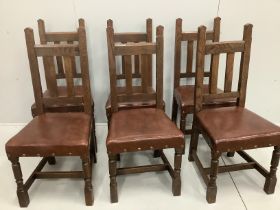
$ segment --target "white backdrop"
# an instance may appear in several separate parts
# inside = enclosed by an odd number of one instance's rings
[[[84,18],[86,22],[90,68],[91,86],[96,106],[95,110],[97,122],[106,122],[104,106],[109,90],[106,37],[105,31],[107,18],[113,19],[116,31],[145,31],[145,19],[149,17],[153,19],[154,35],[156,26],[160,24],[165,27],[164,76],[164,96],[167,106],[166,111],[170,114],[171,106],[173,78],[174,40],[175,19],[179,17],[183,18],[183,29],[188,30],[196,30],[198,26],[202,24],[212,27],[213,18],[218,15],[222,18],[221,39],[240,39],[242,35],[243,25],[248,22],[254,23],[252,53],[249,76],[247,98],[247,107],[276,123],[280,123],[280,70],[279,66],[280,32],[280,0],[237,0],[233,1],[221,0],[206,1],[202,0],[175,0],[171,1],[153,0],[132,1],[128,0],[111,1],[107,0],[100,1],[92,0],[47,0],[27,0],[23,1],[17,0],[0,0],[0,69],[0,95],[1,101],[0,110],[0,123],[17,123],[26,122],[31,119],[30,106],[34,100],[23,31],[25,27],[32,27],[36,33],[36,38],[38,42],[37,19],[41,18],[45,20],[47,30],[54,31],[71,31],[77,27],[78,18]]]

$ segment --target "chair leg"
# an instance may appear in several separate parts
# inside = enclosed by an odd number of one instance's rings
[[[94,113],[93,115],[92,118],[93,116],[92,129],[92,133],[93,139],[94,147],[96,154],[98,152],[97,145],[96,131],[95,126],[95,122]]]
[[[227,157],[234,157],[235,152],[227,152]]]
[[[278,164],[279,164],[280,151],[280,147],[279,146],[275,146],[274,149],[272,156],[270,171],[266,178],[264,187],[264,191],[268,194],[273,194],[274,192],[277,180],[276,173]]]
[[[172,113],[172,121],[176,124],[177,124],[177,120],[178,106],[177,102],[174,96],[173,100]]]
[[[220,154],[217,153],[212,151],[211,167],[210,170],[210,178],[207,186],[206,199],[208,203],[215,203],[216,201],[217,188],[216,183],[217,176],[218,170],[219,160]]]
[[[156,158],[160,157],[161,155],[162,150],[154,150],[154,152],[153,157]]]
[[[194,162],[193,154],[196,153],[197,149],[199,134],[199,132],[195,125],[193,123],[192,129],[193,131],[191,135],[191,139],[190,143],[189,150],[188,160],[192,162],[193,160]]]
[[[17,186],[17,192],[18,200],[20,207],[26,207],[29,205],[29,201],[30,202],[28,193],[23,183],[22,173],[21,168],[18,157],[12,157],[14,158],[9,158],[12,164],[12,168],[16,182]]]
[[[186,117],[187,113],[186,113],[182,111],[181,110],[180,117],[180,130],[185,134],[186,121]]]
[[[50,156],[49,158],[48,156],[48,164],[51,165],[55,165],[56,164],[56,160],[54,156]]]
[[[93,195],[92,178],[92,165],[89,157],[84,158],[83,156],[82,159],[82,163],[84,175],[84,180],[85,184],[84,189],[85,198],[85,202],[87,206],[92,206],[93,204],[94,198],[93,200]]]
[[[172,191],[174,196],[180,196],[181,194],[181,174],[180,176],[181,170],[182,156],[183,150],[181,149],[175,149],[174,164],[174,176],[172,182]]]
[[[117,173],[117,155],[109,155],[109,166],[110,182],[110,193],[111,203],[115,203],[118,202],[118,198],[117,185],[116,177]]]

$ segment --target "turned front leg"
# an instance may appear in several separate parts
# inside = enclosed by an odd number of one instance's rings
[[[89,206],[93,205],[93,200],[94,202],[93,195],[92,178],[92,162],[91,162],[89,157],[85,158],[82,158],[82,163],[84,175],[84,180],[85,184],[84,188],[85,200],[86,205]]]
[[[172,191],[174,196],[178,196],[181,195],[181,174],[180,176],[181,170],[182,156],[183,150],[181,149],[175,149],[174,164],[174,176],[172,182]]]
[[[207,186],[206,199],[208,203],[215,203],[216,201],[217,188],[216,183],[217,175],[218,171],[219,159],[220,155],[218,153],[212,152],[211,166],[210,171],[210,178]]]
[[[264,187],[264,191],[268,194],[270,194],[274,193],[277,180],[276,174],[277,170],[277,167],[279,163],[280,152],[280,148],[279,146],[275,146],[274,149],[272,156],[270,171],[266,178]]]
[[[110,182],[110,193],[111,203],[115,203],[118,202],[118,198],[117,185],[116,177],[117,173],[117,155],[109,155],[109,166]]]
[[[178,105],[175,98],[173,98],[172,114],[172,120],[176,125],[177,123],[177,117],[178,109]]]
[[[19,162],[19,158],[17,157],[13,158],[9,158],[12,164],[12,168],[16,182],[17,186],[17,192],[18,200],[20,207],[27,207],[29,203],[30,202],[28,193],[23,183],[21,167]]]

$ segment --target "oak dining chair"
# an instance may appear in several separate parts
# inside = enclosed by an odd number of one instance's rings
[[[90,88],[89,72],[85,28],[79,27],[78,32],[69,37],[78,36],[79,43],[51,44],[35,44],[33,29],[29,28],[25,28],[25,35],[29,61],[36,108],[36,116],[20,131],[6,143],[6,151],[8,158],[11,162],[13,171],[17,186],[17,194],[20,207],[27,207],[29,203],[29,199],[28,190],[36,179],[57,178],[80,178],[84,180],[84,185],[85,201],[86,205],[93,205],[92,172],[92,159],[90,151],[94,146],[92,141],[93,135],[91,131],[93,126],[91,89]],[[65,156],[69,157],[78,156],[82,159],[82,171],[41,171],[47,162],[53,164],[53,158],[57,156]],[[28,157],[43,157],[26,182],[23,179],[19,158],[25,158]],[[39,56],[43,58],[44,62],[48,64],[48,69],[44,71],[49,73],[49,81],[52,81],[52,91],[48,92],[50,94],[43,94],[38,61]],[[55,57],[61,57],[63,63],[65,76],[67,81],[65,86],[66,90],[62,91],[56,83]],[[83,104],[83,111],[75,112],[50,112],[45,108],[55,104],[61,106],[73,103]],[[81,61],[80,64],[82,85],[79,87],[81,91],[77,91],[77,87],[73,81],[74,79],[72,68],[72,57],[79,56]]]
[[[232,41],[207,43],[207,34],[205,25],[198,28],[198,46],[196,64],[195,95],[194,101],[195,109],[193,128],[193,132],[191,138],[189,154],[189,160],[195,162],[204,181],[207,186],[206,197],[208,203],[214,203],[216,200],[217,188],[216,181],[218,172],[219,173],[249,169],[255,169],[265,178],[264,191],[268,194],[273,193],[276,185],[276,172],[280,154],[280,128],[245,107],[246,92],[249,66],[252,36],[252,25],[248,24],[244,26],[243,39],[239,41]],[[210,54],[215,55],[216,58],[222,54],[226,55],[226,59],[224,83],[224,88],[223,92],[218,92],[216,84],[210,87],[208,91],[203,88],[203,84],[205,57]],[[272,157],[270,170],[267,170],[248,154],[244,150],[263,148],[264,147],[274,147]],[[211,166],[208,168],[204,168],[197,155],[197,147],[199,134],[201,134],[211,149]],[[219,159],[224,152],[236,152],[247,162],[238,164],[219,166]],[[226,100],[230,98],[234,98],[238,101],[235,106],[228,107],[210,108],[205,107],[204,104],[210,103],[221,99]],[[237,90],[233,89],[234,61],[238,54],[242,54],[239,68],[237,68],[239,74],[238,81]],[[216,64],[210,73],[212,78],[218,79],[219,69]]]
[[[47,89],[43,93],[45,96],[58,94],[59,95],[66,95],[67,87],[64,85],[67,80],[67,76],[62,56],[56,56],[54,57],[56,69],[54,75],[52,75],[52,69],[54,66],[50,65],[48,58],[44,55],[43,61],[46,85]],[[62,44],[69,43],[67,44],[79,43],[79,38],[77,30],[68,32],[54,32],[46,31],[45,23],[43,19],[38,19],[38,29],[40,41],[41,44]],[[72,101],[71,103],[63,104],[51,103],[53,104],[46,104],[44,108],[48,112],[84,112],[84,106],[83,101],[79,102]],[[70,57],[71,61],[71,67],[72,75],[73,79],[76,84],[80,84],[82,79],[82,74],[81,70],[79,66],[79,56],[75,55]],[[96,162],[97,142],[95,131],[94,103],[92,99],[92,112],[93,128],[92,130],[93,134],[94,148],[94,162]],[[36,103],[33,103],[31,107],[31,112],[33,117],[37,116],[36,107]],[[75,85],[74,88],[79,94],[83,94],[82,86],[78,85]],[[85,23],[84,19],[78,19],[79,27],[85,27]]]
[[[114,32],[112,27],[107,27],[108,57],[109,62],[110,82],[112,113],[108,134],[106,141],[107,150],[109,161],[110,189],[111,203],[118,202],[117,176],[121,175],[146,172],[167,170],[172,178],[172,187],[173,195],[177,196],[181,194],[181,181],[180,174],[183,148],[184,148],[184,135],[168,117],[163,110],[164,103],[163,102],[163,26],[157,26],[156,43],[145,42],[133,43],[129,42],[124,44],[120,43],[118,44],[114,42]],[[142,56],[153,55],[156,57],[156,68],[153,69],[156,73],[156,88],[155,92],[150,92],[149,79],[150,72],[142,66],[140,61],[141,76],[141,84],[137,86],[133,85],[132,81],[133,77],[131,65],[126,69],[126,81],[123,92],[118,92],[117,75],[116,57],[121,56],[127,56],[128,58],[135,55],[139,56],[139,60],[141,60]],[[124,153],[145,151],[148,150],[157,150],[164,164],[138,166],[134,167],[117,167],[117,154]],[[145,101],[152,100],[156,101],[156,107],[152,108],[130,109],[121,110],[119,104],[125,101],[133,101],[135,100]],[[175,148],[174,167],[173,169],[163,151],[168,148]]]

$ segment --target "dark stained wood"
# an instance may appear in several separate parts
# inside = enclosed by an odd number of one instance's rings
[[[92,104],[91,93],[89,83],[89,75],[87,55],[85,31],[84,27],[80,27],[77,33],[79,37],[78,44],[51,44],[45,43],[38,45],[35,44],[33,30],[29,28],[25,28],[25,33],[27,49],[30,67],[36,106],[36,115],[43,115],[49,107],[56,107],[63,108],[68,106],[80,104],[83,109],[79,110],[75,107],[77,111],[83,111],[92,116]],[[18,163],[19,158],[17,153],[8,154],[9,159],[12,163],[13,170],[16,180],[18,189],[17,191],[19,203],[21,207],[27,207],[29,203],[28,190],[36,179],[55,178],[83,178],[85,182],[85,189],[84,187],[86,205],[93,205],[93,191],[91,182],[92,168],[92,156],[89,152],[90,148],[86,154],[82,148],[78,145],[75,152],[82,160],[83,171],[47,171],[41,172],[46,163],[55,164],[55,151],[58,151],[57,145],[51,145],[52,149],[48,149],[41,155],[39,150],[36,156],[43,156],[43,158],[27,180],[25,184],[23,184],[22,175],[19,162]],[[74,87],[72,65],[72,57],[68,56],[73,54],[68,52],[75,48],[75,53],[81,57],[82,84],[83,92],[82,94],[75,94]],[[56,80],[54,57],[62,55],[63,59],[68,91],[67,95],[63,94],[59,95]],[[39,71],[38,58],[43,55],[44,64],[46,75],[46,79],[48,79],[48,94],[42,94],[41,80]],[[88,147],[90,147],[92,139],[95,135],[91,135],[94,129],[88,130],[90,138]],[[23,156],[26,154],[26,148],[24,144],[21,148]],[[41,26],[44,26],[42,21],[38,21]],[[91,149],[94,153],[97,149]],[[71,153],[65,155],[66,156],[71,156]],[[38,139],[38,143],[42,140]],[[94,119],[92,120],[94,124]]]
[[[244,26],[243,39],[242,41],[225,42],[214,42],[206,45],[206,30],[204,26],[199,27],[198,35],[198,43],[195,94],[195,113],[194,118],[193,131],[190,145],[189,158],[190,162],[194,160],[207,186],[206,198],[209,203],[214,203],[216,200],[217,188],[216,183],[217,173],[250,169],[255,169],[265,177],[264,191],[268,194],[274,193],[276,182],[276,173],[280,155],[280,148],[277,143],[267,144],[267,146],[274,146],[274,150],[272,156],[270,171],[268,171],[244,151],[237,151],[237,152],[247,163],[236,164],[223,166],[218,166],[218,160],[222,152],[228,152],[228,154],[233,154],[237,149],[252,149],[254,146],[247,146],[247,135],[243,134],[238,140],[224,138],[223,141],[228,143],[226,147],[222,148],[218,148],[217,139],[210,135],[211,131],[211,127],[204,129],[203,120],[204,119],[196,120],[197,113],[206,107],[201,105],[209,100],[222,99],[230,97],[238,98],[236,106],[239,106],[239,110],[243,108],[245,104],[247,80],[248,78],[248,69],[249,65],[252,36],[252,24],[248,24]],[[211,52],[211,54],[218,55],[222,53],[227,53],[226,69],[225,74],[224,93],[215,93],[211,94],[202,92],[201,89],[203,82],[203,74],[204,66],[203,61],[207,52]],[[203,168],[203,167],[196,153],[198,137],[201,133],[210,147],[212,156],[210,168]],[[239,71],[238,91],[232,91],[232,82],[234,59],[235,52],[241,52],[241,59]],[[249,141],[252,142],[260,138],[258,134],[252,136],[252,132],[247,134],[251,136]],[[211,71],[211,77],[215,76],[216,72]],[[256,144],[254,148],[264,147]],[[211,177],[207,177],[209,173]],[[238,148],[236,145],[238,142]]]
[[[85,28],[83,27],[79,27],[78,31],[79,37],[79,42],[80,60],[80,64],[82,77],[83,91],[84,109],[85,113],[90,114],[94,113],[93,112],[92,107],[92,100],[90,84],[89,67],[88,61],[87,46],[87,42]]]
[[[229,53],[227,54],[226,65],[225,78],[224,91],[225,93],[230,92],[231,92],[232,86],[233,73],[234,57],[234,53]]]
[[[38,61],[36,56],[36,52],[34,47],[35,43],[33,30],[29,28],[26,28],[25,31],[26,44],[27,48],[28,55],[31,73],[33,88],[34,95],[36,106],[37,112],[38,114],[42,114],[44,112],[43,108],[42,91],[42,86],[41,86],[39,70]]]
[[[196,59],[195,53],[197,49],[196,45],[198,38],[198,33],[195,31],[190,31],[186,32],[182,31],[182,18],[176,19],[175,40],[174,66],[174,90],[180,86],[181,79],[187,79],[188,82],[194,79],[196,73],[193,67],[193,63]],[[192,106],[185,107],[178,97],[176,99],[174,94],[172,113],[176,113],[180,110],[180,128],[186,135],[191,133],[191,130],[185,128],[186,126],[186,118],[188,115],[193,113],[194,107]],[[207,40],[214,42],[218,42],[220,35],[220,24],[221,20],[218,16],[214,19],[213,30],[207,30],[205,35]],[[183,41],[187,43],[186,66],[184,67],[181,66],[181,60],[182,46]],[[204,70],[204,77],[210,77],[210,71]],[[216,61],[211,63],[213,64],[217,63],[217,56],[213,55],[215,56],[211,56],[211,60]],[[212,86],[215,87],[215,81],[212,81]],[[177,113],[176,118],[172,119],[177,122]],[[210,84],[211,82],[211,78],[209,78]],[[174,110],[176,107],[177,111]]]
[[[148,70],[147,67],[148,63],[149,55],[141,55],[139,56],[140,58],[140,63],[141,77],[141,81],[142,91],[145,93],[149,92],[148,91],[148,87],[150,87],[149,84],[149,79],[148,79],[150,72],[148,72],[149,68]]]
[[[247,24],[244,26],[243,39],[244,43],[245,41],[244,48],[244,52],[242,52],[241,58],[240,71],[239,78],[238,89],[240,92],[240,97],[238,103],[238,105],[244,107],[245,105],[246,95],[247,85],[248,75],[250,56],[251,47],[252,37],[252,31],[253,25],[251,24]]]
[[[237,98],[240,96],[239,92],[226,92],[228,93],[223,93],[211,94],[207,94],[203,95],[203,101],[206,103],[212,102],[216,99],[222,99]]]
[[[124,60],[125,69],[126,85],[127,89],[126,87],[127,94],[132,94],[132,62],[131,60],[132,56],[123,56]]]
[[[186,73],[191,74],[192,74],[193,70],[192,71],[193,63],[193,54],[194,42],[192,41],[188,41],[187,48],[187,62],[186,69]]]
[[[116,112],[118,111],[117,100],[117,93],[116,89],[117,85],[116,78],[116,64],[114,52],[114,40],[113,35],[114,33],[113,28],[109,27],[108,26],[106,30],[107,32],[107,37],[108,55],[109,70],[110,78],[110,86],[111,100],[112,112]]]
[[[240,52],[244,51],[245,43],[244,41],[227,41],[229,42],[210,43],[206,44],[206,47],[205,54],[214,54],[229,53]]]
[[[176,20],[175,40],[175,46],[174,63],[174,89],[178,87],[180,84],[180,80],[181,62],[181,49],[182,31],[182,19],[179,18],[177,19]]]
[[[49,90],[51,95],[55,97],[56,96],[58,95],[57,88],[56,73],[55,69],[54,58],[50,56],[48,56],[43,58],[44,63],[44,67],[46,80],[47,89]]]
[[[197,32],[182,32],[182,36],[181,41],[196,41],[197,39]],[[207,31],[206,34],[206,39],[208,40],[212,40],[213,38],[213,36],[214,32],[212,31]]]
[[[155,165],[149,165],[133,167],[122,168],[118,168],[117,171],[117,175],[136,174],[134,173],[138,173],[151,172],[162,171],[167,170],[167,166],[164,164],[159,164]]]
[[[163,26],[158,26],[156,30],[157,31],[156,44],[156,94],[156,107],[160,109],[164,108],[163,107],[163,52],[164,48],[163,35]]]
[[[146,33],[136,32],[128,32],[124,33],[115,33],[114,36],[114,42],[119,42],[123,43],[130,42],[142,42],[147,40],[147,35]]]
[[[67,89],[67,93],[68,97],[70,97],[74,96],[74,82],[73,78],[72,63],[71,57],[67,56],[64,56],[63,58],[64,62],[64,66],[66,79]]]
[[[34,174],[37,180],[38,179],[47,179],[56,178],[54,179],[61,178],[84,178],[83,171],[71,171],[67,172],[57,171],[49,171],[45,172],[37,172]]]
[[[114,47],[114,53],[117,55],[134,55],[147,54],[151,54],[156,52],[156,45],[152,43],[142,42],[140,43],[134,43],[120,44],[116,44]]]
[[[68,56],[72,56],[79,55],[79,53],[78,44],[55,44],[53,45],[35,45],[35,49],[37,56],[63,56],[61,55]]]

